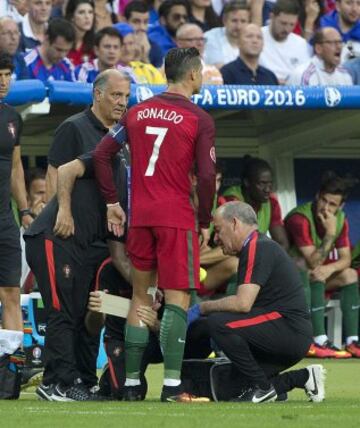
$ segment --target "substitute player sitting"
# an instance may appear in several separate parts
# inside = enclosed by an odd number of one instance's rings
[[[164,290],[166,304],[160,330],[160,341],[164,356],[164,383],[161,396],[161,401],[190,401],[190,397],[182,389],[180,377],[186,334],[186,313],[189,303],[189,291],[199,286],[199,246],[195,213],[190,201],[191,185],[189,176],[194,164],[198,183],[197,190],[199,201],[198,218],[202,245],[206,245],[209,239],[209,227],[215,188],[215,174],[214,123],[210,116],[190,101],[192,95],[199,92],[202,82],[202,67],[200,54],[196,48],[169,50],[165,60],[165,71],[169,86],[166,92],[149,99],[131,108],[119,125],[108,134],[97,147],[94,154],[95,168],[100,187],[108,206],[108,228],[116,234],[126,218],[118,203],[116,191],[112,178],[111,161],[126,140],[130,145],[132,166],[130,220],[127,247],[132,266],[133,298],[127,322],[125,339],[126,355],[126,367],[125,400],[137,400],[141,398],[139,373],[142,356],[148,342],[149,330],[140,320],[136,309],[141,305],[149,306],[152,298],[147,293],[149,287],[153,285],[158,274],[158,286]]]

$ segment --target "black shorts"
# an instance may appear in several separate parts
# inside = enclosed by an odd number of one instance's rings
[[[20,287],[21,269],[21,257],[20,234],[19,229],[14,220],[10,219],[6,221],[0,218],[0,287]]]

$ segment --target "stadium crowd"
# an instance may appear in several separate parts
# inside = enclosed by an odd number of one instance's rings
[[[12,56],[15,67],[12,79],[28,79],[77,81],[92,83],[98,73],[108,68],[115,68],[128,72],[134,83],[165,84],[163,64],[164,57],[169,49],[175,47],[196,47],[201,51],[204,64],[204,84],[275,84],[312,86],[325,85],[348,85],[357,84],[360,75],[358,58],[360,54],[360,3],[355,0],[235,0],[228,1],[208,0],[171,0],[159,1],[137,0],[128,1],[58,0],[33,0],[19,1],[3,0],[0,6],[0,52],[7,53]]]
[[[0,342],[0,371],[6,369],[4,355],[20,367],[23,356],[19,343],[22,339],[18,287],[13,282],[21,265],[16,246],[6,255],[1,249],[8,239],[16,239],[20,225],[26,241],[26,261],[23,250],[21,292],[40,291],[46,310],[47,323],[43,378],[36,391],[40,398],[51,401],[86,401],[108,397],[133,401],[144,399],[147,391],[145,372],[148,364],[162,362],[164,349],[164,330],[177,319],[177,328],[188,333],[180,340],[185,360],[206,358],[211,354],[233,356],[236,343],[247,343],[245,337],[230,337],[226,343],[219,317],[209,316],[214,333],[210,335],[204,316],[223,309],[238,292],[239,247],[233,252],[223,251],[227,244],[219,239],[222,224],[228,217],[231,203],[244,202],[251,207],[250,216],[239,211],[233,214],[235,232],[239,220],[247,226],[251,242],[255,230],[265,235],[263,245],[275,245],[274,253],[288,262],[288,255],[295,261],[310,313],[313,336],[302,344],[309,358],[360,358],[359,327],[359,290],[357,270],[353,267],[348,223],[343,207],[355,181],[327,171],[312,200],[297,207],[284,217],[273,187],[273,171],[264,159],[244,156],[239,184],[226,188],[222,185],[224,171],[216,165],[216,193],[211,202],[215,223],[209,226],[202,212],[205,196],[196,192],[199,187],[205,188],[203,170],[191,176],[193,205],[198,210],[202,242],[199,252],[199,264],[204,271],[199,290],[190,290],[191,304],[188,315],[166,289],[151,296],[152,304],[142,304],[132,316],[148,327],[148,338],[119,317],[100,314],[100,290],[127,298],[131,298],[134,270],[130,276],[128,252],[140,251],[133,237],[122,233],[120,205],[126,212],[129,154],[125,146],[115,163],[117,199],[106,199],[109,230],[105,230],[106,208],[95,185],[94,176],[99,180],[100,153],[110,136],[115,140],[123,134],[116,125],[125,112],[131,83],[172,84],[163,61],[172,48],[195,48],[202,61],[202,84],[238,84],[351,85],[357,83],[360,52],[360,0],[276,0],[233,0],[225,2],[214,0],[117,1],[67,0],[2,1],[0,12],[0,99],[4,98],[8,90],[6,71],[11,70],[11,79],[65,80],[93,83],[93,105],[65,120],[57,129],[50,147],[47,171],[33,170],[23,171],[20,160],[21,118],[8,106],[0,119],[0,131],[7,135],[0,172],[4,174],[2,195],[12,194],[16,202],[17,228],[12,221],[0,226],[0,256],[13,270],[10,283],[6,272],[0,272],[0,300],[2,304],[2,328],[11,333]],[[259,391],[265,391],[263,400],[287,400],[287,392],[296,387],[304,389],[311,401],[323,401],[324,391],[315,394],[316,381],[324,376],[319,364],[281,378],[274,362],[268,376],[258,381],[255,393],[248,385],[238,401],[253,401]],[[325,319],[327,298],[339,298],[344,321],[344,349],[337,349],[329,339]],[[166,378],[162,398],[178,397],[179,364],[173,354],[164,352],[164,360]],[[100,332],[103,326],[108,363],[98,383],[96,368]],[[192,383],[195,368],[184,365],[183,382],[199,396],[199,386]],[[32,381],[38,370],[14,370],[15,383]],[[299,361],[304,351],[302,347],[291,362],[279,364],[284,370]],[[213,137],[211,122],[201,131],[211,144]],[[131,354],[132,373],[125,365],[125,346]],[[5,218],[10,201],[5,198],[0,207]],[[233,386],[232,370],[228,374],[227,395]],[[156,157],[146,170],[146,175],[153,175]],[[195,93],[199,81],[196,75],[190,93]],[[0,398],[11,398],[7,388],[3,396],[0,383]],[[156,127],[145,132],[161,137]],[[163,120],[176,122],[178,116],[169,116]],[[176,267],[158,276],[175,274]],[[95,149],[95,161],[87,153]],[[294,274],[291,266],[287,273],[290,279]]]

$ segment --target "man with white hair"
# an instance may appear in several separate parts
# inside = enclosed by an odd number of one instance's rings
[[[202,302],[190,308],[188,312],[188,323],[190,324],[202,315],[207,316],[209,331],[213,340],[232,362],[234,369],[242,379],[233,401],[258,403],[275,401],[277,397],[285,394],[295,388],[303,388],[311,401],[318,402],[324,400],[324,368],[320,365],[311,365],[306,368],[281,374],[280,373],[294,365],[304,357],[312,341],[312,330],[302,284],[295,265],[282,247],[271,239],[258,232],[257,216],[251,206],[243,202],[228,202],[217,209],[214,216],[215,238],[225,253],[239,256],[238,285],[236,294],[217,300]]]
[[[12,80],[24,79],[28,78],[28,72],[23,55],[18,51],[20,40],[20,32],[17,24],[15,20],[10,17],[6,16],[4,17],[0,17],[0,52],[8,54],[12,57],[14,66],[14,70],[12,74]]]

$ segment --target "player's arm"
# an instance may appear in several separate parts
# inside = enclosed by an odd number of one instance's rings
[[[336,221],[331,229],[325,229],[325,233],[321,245],[317,248],[314,244],[311,234],[310,221],[303,216],[298,214],[295,214],[287,220],[287,229],[295,245],[303,257],[309,269],[314,269],[318,266],[321,266],[327,258],[335,242],[336,226]]]
[[[215,128],[214,123],[210,116],[204,114],[199,121],[199,128],[196,145],[195,162],[196,162],[197,194],[199,203],[198,212],[198,218],[201,236],[202,236],[202,247],[204,247],[208,244],[210,237],[210,233],[209,228],[212,216],[211,214],[216,190],[215,182],[216,180],[216,166],[215,143]]]
[[[214,312],[220,312],[224,311],[226,312],[247,313],[251,310],[258,294],[260,290],[260,286],[256,284],[248,283],[247,284],[243,284],[238,287],[237,294],[233,296],[229,296],[218,300],[207,301],[200,303],[200,313],[205,315]]]
[[[101,192],[107,204],[107,210],[108,230],[116,236],[122,236],[124,229],[124,225],[126,220],[126,216],[119,203],[113,175],[112,165],[112,161],[127,139],[125,127],[121,124],[118,124],[105,136],[97,146],[94,152],[93,158],[96,178]]]
[[[79,159],[75,159],[75,160],[60,166],[57,171],[58,176],[57,181],[57,195],[59,207],[55,224],[53,230],[56,235],[64,239],[68,238],[69,236],[74,235],[75,231],[74,221],[71,210],[71,196],[76,179],[82,177],[86,170],[85,164]]]
[[[49,201],[56,194],[57,186],[57,168],[49,164],[47,170],[45,179],[46,187],[46,200]]]
[[[22,224],[25,228],[29,226],[33,220],[28,209],[27,196],[25,184],[23,165],[22,166],[20,145],[16,145],[14,148],[12,158],[11,183],[11,192],[16,202],[21,215]]]
[[[351,263],[351,254],[350,247],[345,247],[337,250],[338,254],[338,260],[334,262],[323,265],[318,266],[312,270],[310,274],[311,280],[324,282],[328,279],[334,274],[343,270],[350,267]]]

